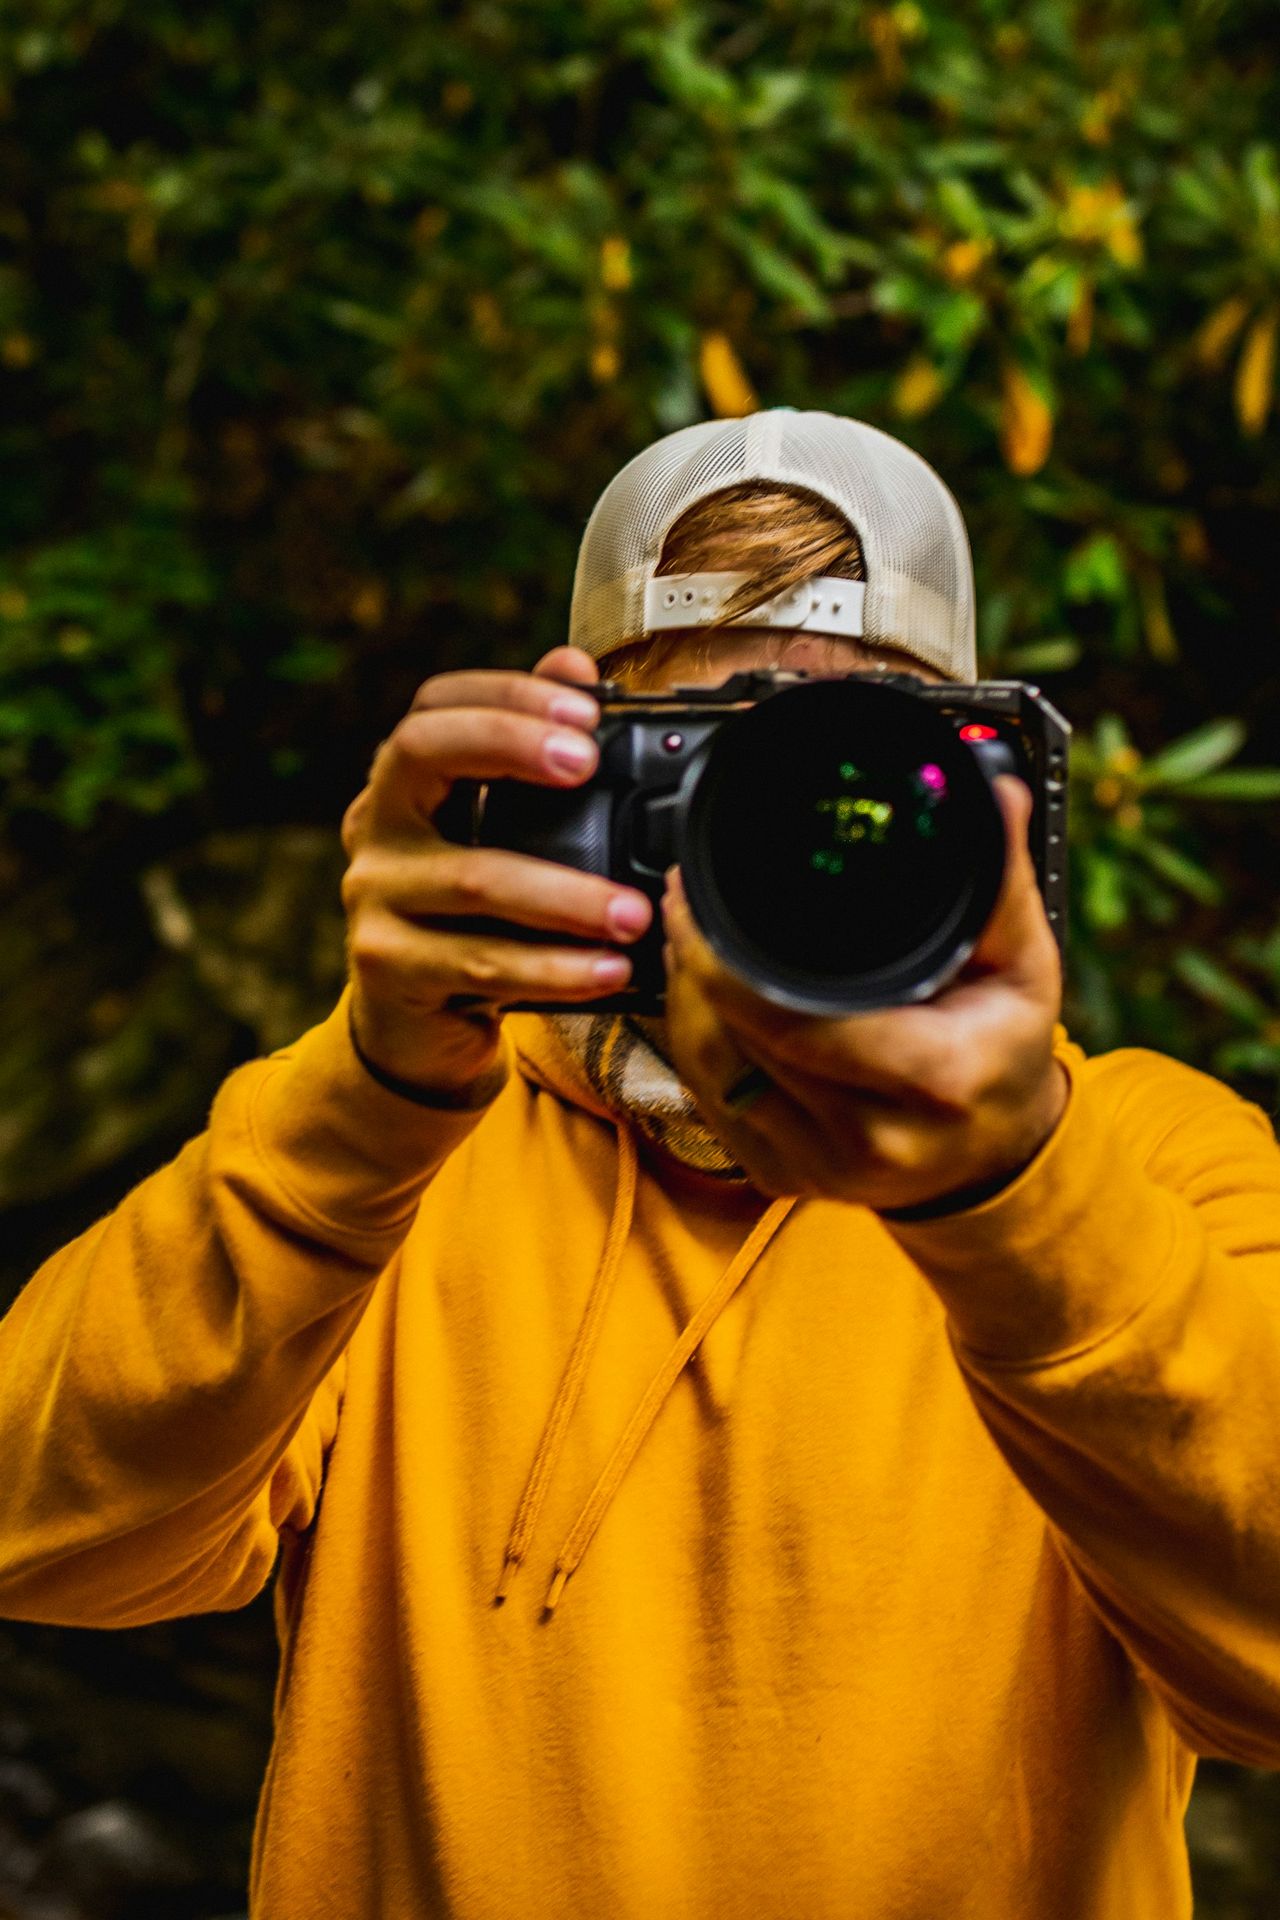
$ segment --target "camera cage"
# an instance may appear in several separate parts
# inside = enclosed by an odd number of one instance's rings
[[[785,669],[750,669],[736,672],[714,687],[697,683],[658,690],[633,689],[620,681],[602,680],[592,691],[602,708],[602,720],[613,712],[662,715],[692,708],[745,709],[786,688],[824,680],[852,680],[896,688],[935,707],[961,726],[985,720],[996,728],[998,745],[1012,753],[1014,765],[1000,764],[1002,757],[983,755],[984,743],[974,743],[978,759],[986,759],[991,772],[1012,771],[1025,778],[1035,802],[1028,830],[1029,845],[1047,916],[1061,953],[1065,953],[1067,918],[1067,824],[1070,724],[1037,685],[1015,680],[992,680],[973,683],[927,682],[912,674],[870,669],[821,676]]]
[[[989,779],[1005,771],[1024,777],[1034,796],[1027,840],[1050,928],[1063,953],[1067,921],[1067,778],[1070,725],[1036,686],[1011,679],[962,684],[926,682],[911,674],[879,670],[820,675],[780,669],[750,669],[731,674],[716,685],[699,684],[641,690],[606,678],[590,689],[600,706],[601,772],[628,719],[679,720],[687,730],[703,716],[715,731],[721,720],[792,688],[827,681],[857,681],[905,693],[954,719],[958,735],[966,725],[989,725],[994,737],[965,741]],[[557,849],[558,856],[589,871],[611,870],[576,855],[598,844],[600,824],[608,817],[611,849],[630,836],[630,810],[643,799],[653,820],[673,823],[687,793],[688,756],[663,779],[637,781],[619,805],[593,782],[581,789],[553,790],[515,782],[457,782],[435,820],[440,831],[462,843],[530,846],[523,832],[515,842],[494,831],[504,813],[511,820],[517,794],[522,825],[560,812],[577,800],[581,812],[572,850]],[[642,1012],[660,1011],[663,1003],[660,946],[656,927],[630,950],[634,971],[631,986],[567,1010]],[[661,889],[661,873],[676,854],[660,845],[644,868],[655,900]],[[501,922],[475,922],[475,929],[535,941],[548,937]],[[521,1002],[511,1010],[553,1010],[545,1003]],[[926,983],[914,997],[922,997],[933,988]],[[808,1001],[809,1010],[822,1011],[816,1001]]]

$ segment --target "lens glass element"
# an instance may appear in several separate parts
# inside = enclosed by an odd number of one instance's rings
[[[828,984],[922,963],[931,943],[963,922],[976,885],[991,901],[1003,859],[999,815],[985,779],[948,718],[909,693],[861,680],[822,680],[780,692],[725,722],[716,735],[690,808],[690,851],[702,893],[716,918],[762,964]]]

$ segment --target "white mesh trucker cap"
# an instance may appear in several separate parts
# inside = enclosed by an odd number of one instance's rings
[[[699,423],[671,433],[640,452],[609,482],[590,515],[579,550],[570,614],[569,642],[597,656],[666,628],[705,624],[745,574],[655,575],[665,534],[688,507],[748,479],[795,485],[817,494],[843,515],[861,540],[866,582],[820,577],[729,624],[766,625],[853,637],[899,649],[957,682],[977,679],[972,559],[957,501],[928,463],[895,438],[860,421],[827,413],[779,407],[744,416]]]

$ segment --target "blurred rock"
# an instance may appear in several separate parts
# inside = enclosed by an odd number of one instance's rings
[[[60,1811],[59,1795],[45,1773],[29,1761],[7,1758],[0,1761],[0,1819],[15,1821],[24,1826],[34,1823],[47,1822]]]
[[[191,1863],[166,1838],[148,1814],[123,1799],[104,1801],[63,1818],[53,1829],[43,1847],[31,1890],[38,1895],[70,1897],[97,1920],[135,1920],[135,1916],[158,1912],[157,1899],[192,1885],[198,1877]]]
[[[17,1826],[0,1816],[0,1920],[4,1920],[6,1911],[14,1909],[19,1897],[30,1884],[38,1863],[38,1850],[25,1839]]]
[[[1244,1876],[1253,1866],[1253,1850],[1245,1827],[1238,1795],[1227,1785],[1209,1781],[1200,1781],[1188,1809],[1186,1827],[1189,1851],[1200,1869],[1211,1867],[1238,1876]]]
[[[188,955],[198,979],[221,1010],[253,1031],[264,1053],[285,1045],[329,1013],[345,981],[345,924],[339,887],[346,862],[337,831],[299,827],[264,828],[214,835],[185,854],[147,869],[140,882],[157,937],[174,951]]]
[[[218,834],[138,875],[61,874],[6,905],[0,920],[0,1211],[56,1198],[173,1130],[199,1123],[221,1079],[245,1054],[244,1033],[259,1054],[285,1045],[329,1013],[345,982],[345,924],[339,891],[345,859],[337,831],[285,826]]]
[[[50,881],[0,921],[0,1211],[64,1196],[152,1139],[200,1114],[226,1066],[237,1035],[229,1022],[219,1019],[189,965],[157,944],[141,901],[122,892],[103,920],[65,877]]]

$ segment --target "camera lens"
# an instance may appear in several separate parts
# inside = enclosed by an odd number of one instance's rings
[[[784,1005],[815,1012],[851,1011],[925,997],[959,967],[992,910],[1003,873],[1004,826],[990,784],[950,720],[913,694],[862,680],[832,679],[783,690],[724,723],[714,736],[688,802],[683,864],[691,905],[714,948],[761,991]]]

